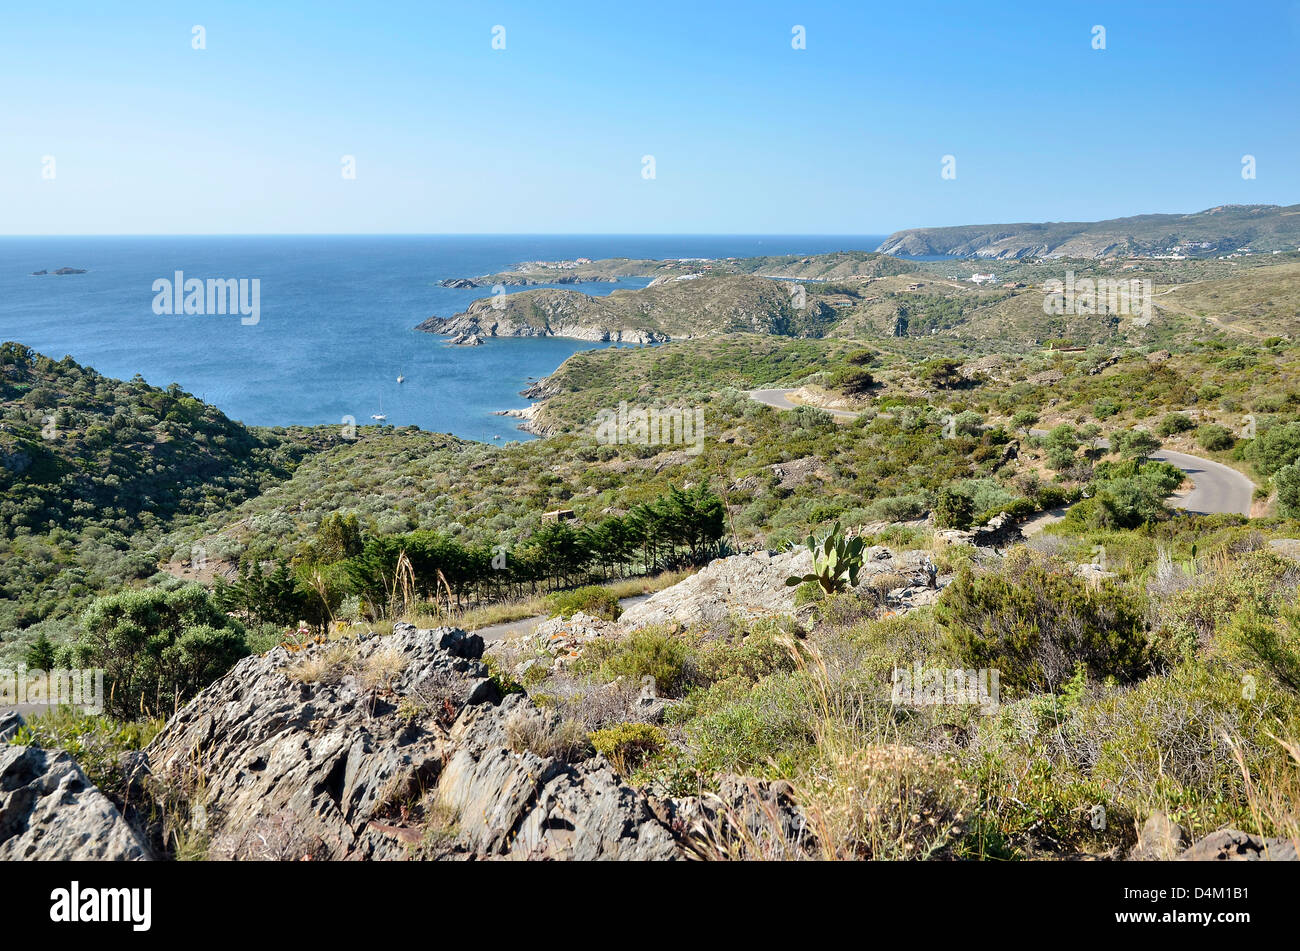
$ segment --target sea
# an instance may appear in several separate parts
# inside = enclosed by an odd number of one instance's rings
[[[57,359],[67,355],[107,376],[128,379],[137,375],[157,386],[176,384],[248,426],[373,424],[372,416],[385,416],[387,426],[409,426],[494,443],[533,438],[517,428],[518,420],[494,412],[529,405],[520,393],[530,382],[549,374],[574,353],[605,344],[561,338],[502,338],[478,347],[451,347],[447,338],[413,329],[428,316],[453,316],[489,290],[441,288],[440,280],[503,272],[524,261],[611,258],[716,258],[876,249],[884,236],[628,235],[405,235],[397,236],[174,236],[0,237],[0,340],[16,341]],[[175,281],[177,272],[186,279],[244,281],[246,311],[252,311],[252,280],[257,280],[256,322],[239,314],[158,314],[156,281]],[[645,278],[565,286],[594,296],[645,285]],[[58,268],[76,268],[86,273],[54,275]]]

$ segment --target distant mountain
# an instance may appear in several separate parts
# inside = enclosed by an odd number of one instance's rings
[[[909,229],[893,233],[878,249],[880,253],[912,256],[945,255],[998,259],[1033,257],[1069,257],[1146,256],[1180,254],[1191,257],[1227,254],[1243,249],[1262,252],[1300,248],[1300,205],[1224,205],[1193,214],[1152,214],[1094,222],[1062,222],[1001,224]]]

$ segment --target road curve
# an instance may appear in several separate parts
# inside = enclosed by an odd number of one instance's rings
[[[1169,450],[1160,450],[1153,454],[1152,458],[1172,464],[1186,473],[1195,486],[1190,492],[1175,501],[1175,505],[1195,514],[1234,513],[1249,516],[1255,486],[1246,476],[1228,466],[1196,456]]]
[[[1241,473],[1227,466],[1201,457],[1169,450],[1159,450],[1151,458],[1170,463],[1183,471],[1193,483],[1193,490],[1173,501],[1176,506],[1194,514],[1234,513],[1249,516],[1255,488],[1254,483]],[[760,389],[750,391],[749,396],[757,401],[778,409],[792,409],[800,405],[789,400],[790,389]],[[859,414],[850,411],[825,409],[838,417],[853,417]],[[1044,436],[1047,430],[1030,430],[1032,435]]]
[[[794,409],[806,404],[795,403],[788,398],[788,394],[795,391],[791,389],[757,389],[748,392],[749,397],[759,402],[777,409],[785,410]],[[811,407],[821,410],[839,418],[848,419],[856,418],[860,412],[824,407]]]

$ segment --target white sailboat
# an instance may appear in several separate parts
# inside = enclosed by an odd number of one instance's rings
[[[386,421],[387,416],[383,413],[382,404],[382,395],[380,398],[380,404],[379,413],[375,414],[371,414],[371,419],[380,422]]]

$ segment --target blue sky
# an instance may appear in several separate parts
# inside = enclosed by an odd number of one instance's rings
[[[1190,212],[1222,203],[1300,203],[1300,2],[1005,3],[387,3],[200,3],[98,0],[3,14],[0,56],[0,234],[179,233],[883,233],[903,227],[1001,221],[1094,219],[1158,211]],[[791,49],[793,26],[806,27],[806,50]],[[956,158],[956,179],[940,177],[942,156]],[[206,28],[206,50],[192,49],[192,26]],[[1244,181],[1240,163],[1254,154],[1258,177]],[[1092,49],[1093,25],[1106,28],[1106,50]],[[343,155],[356,156],[356,179],[341,176]],[[495,25],[505,26],[505,50],[491,49]],[[641,176],[644,155],[655,158],[655,179]],[[55,178],[42,179],[43,157],[54,157]]]

